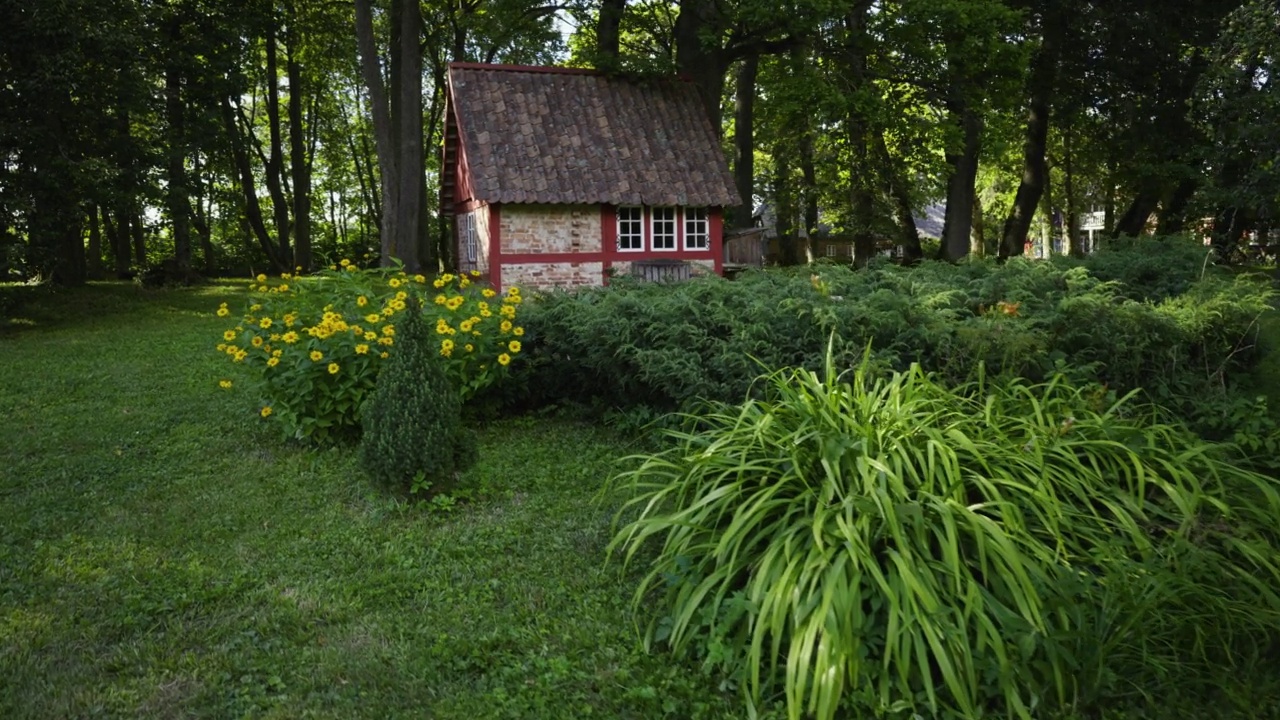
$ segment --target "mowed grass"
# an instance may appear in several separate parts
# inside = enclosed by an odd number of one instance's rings
[[[223,324],[212,312],[223,299],[233,302],[242,288],[228,284],[186,290],[148,291],[121,283],[29,296],[0,329],[0,718],[125,717],[436,717],[441,718],[728,717],[742,714],[736,694],[692,668],[641,651],[629,599],[636,583],[604,560],[613,507],[596,501],[597,491],[630,448],[589,426],[523,417],[481,428],[481,460],[461,483],[474,497],[449,515],[434,514],[376,491],[362,476],[352,448],[318,452],[287,444],[257,415],[254,397],[217,388],[228,367],[213,347]]]

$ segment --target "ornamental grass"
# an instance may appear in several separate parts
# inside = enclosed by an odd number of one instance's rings
[[[714,404],[668,433],[674,447],[647,457],[612,482],[628,496],[611,549],[646,571],[635,595],[636,608],[660,608],[646,636],[740,685],[752,707],[783,696],[790,718],[877,717],[1045,717],[1157,701],[1169,687],[1184,691],[1214,674],[1203,670],[1228,665],[1248,674],[1280,637],[1279,495],[1273,479],[1225,463],[1217,448],[1093,388],[1075,388],[1058,376],[1044,383],[976,381],[950,390],[919,368],[875,378],[867,364],[838,376],[828,355],[825,371],[780,370],[762,379],[759,397],[738,405]]]

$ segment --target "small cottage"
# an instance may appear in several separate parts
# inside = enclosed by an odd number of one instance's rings
[[[716,132],[703,112],[694,84],[678,80],[632,80],[579,69],[452,63],[448,75],[445,140],[441,185],[441,213],[453,216],[459,270],[478,270],[496,287],[511,285],[544,288],[605,284],[613,274],[635,274],[657,279],[674,279],[701,273],[723,273],[723,208],[740,202]]]

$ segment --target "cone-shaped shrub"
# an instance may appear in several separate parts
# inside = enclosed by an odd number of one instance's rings
[[[428,489],[433,493],[448,491],[456,475],[474,460],[474,443],[460,421],[461,402],[458,391],[448,379],[438,353],[437,344],[423,318],[420,308],[412,308],[405,316],[397,332],[397,350],[379,376],[375,390],[363,412],[362,463],[373,480],[396,491]]]

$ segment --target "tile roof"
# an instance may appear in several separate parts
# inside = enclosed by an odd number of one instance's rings
[[[476,199],[492,202],[527,203],[590,203],[664,205],[727,206],[740,203],[718,137],[704,113],[694,84],[672,79],[640,82],[581,70],[467,64],[457,63],[450,67],[450,93]]]

